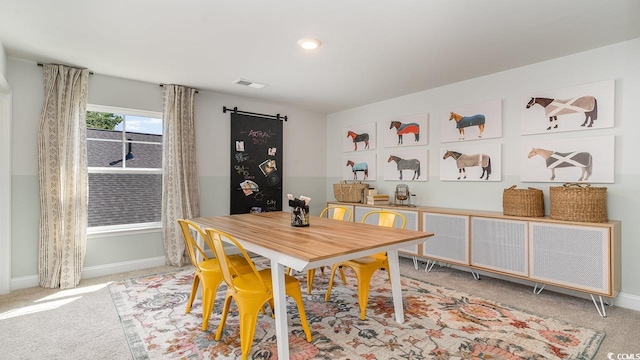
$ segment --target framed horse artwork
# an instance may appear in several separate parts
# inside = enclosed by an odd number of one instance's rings
[[[502,137],[502,104],[501,100],[495,100],[477,104],[461,106],[452,106],[442,111],[440,118],[441,142],[449,142],[477,140]]]
[[[599,137],[579,138],[555,140],[536,140],[523,142],[520,155],[521,171],[521,182],[557,182],[562,183],[569,182],[614,183],[614,136],[601,136]]]
[[[356,153],[344,155],[342,163],[342,179],[345,180],[368,181],[375,181],[377,172],[376,154],[373,152],[362,153]]]
[[[428,145],[428,123],[429,113],[422,113],[424,114],[409,115],[391,118],[384,122],[383,121],[384,127],[384,147],[402,147],[424,145]]]
[[[497,144],[466,146],[448,146],[440,149],[440,180],[447,181],[492,181],[497,182],[501,181],[501,144]]]
[[[524,96],[521,102],[521,131],[522,135],[568,131],[573,131],[609,128],[614,126],[614,80],[609,80],[584,85],[555,90],[546,91]]]
[[[428,150],[425,148],[415,148],[413,149],[405,149],[401,150],[397,149],[388,151],[383,155],[384,161],[383,168],[384,176],[384,180],[409,182],[422,181],[428,181]]]
[[[376,122],[357,125],[352,125],[344,128],[342,134],[343,152],[354,152],[372,150],[376,149],[377,138],[376,135]]]

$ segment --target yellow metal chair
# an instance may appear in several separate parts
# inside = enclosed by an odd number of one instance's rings
[[[215,297],[219,284],[224,280],[218,264],[219,260],[216,258],[208,258],[204,250],[199,246],[193,237],[191,231],[195,231],[202,237],[209,248],[213,251],[213,247],[209,238],[199,226],[191,221],[179,219],[178,222],[181,228],[187,251],[191,262],[195,268],[195,272],[190,297],[187,303],[185,313],[190,313],[193,302],[196,296],[199,285],[202,283],[202,308],[203,316],[202,331],[206,331],[208,326],[208,322],[213,309]],[[232,265],[234,275],[251,271],[250,267],[246,260],[242,257],[237,255],[232,255],[228,257],[228,263]]]
[[[336,269],[340,269],[343,267],[349,267],[355,272],[358,283],[358,295],[360,311],[360,319],[364,320],[368,301],[370,282],[372,276],[375,271],[379,269],[388,269],[388,259],[386,253],[380,253],[372,255],[350,260],[332,265],[332,271],[327,291],[325,297],[325,301],[329,300]],[[396,218],[401,220],[400,228],[404,229],[406,224],[406,219],[404,215],[400,213],[386,210],[374,210],[364,215],[361,223],[365,223],[370,216],[378,215],[378,226],[394,227]]]
[[[336,220],[351,221],[352,216],[352,212],[349,207],[341,206],[335,206],[327,207],[321,211],[320,217],[327,217],[331,216],[331,218]],[[307,270],[307,294],[311,294],[313,286],[315,276],[316,268]],[[346,286],[346,277],[342,269],[340,269],[340,274],[343,282]],[[324,267],[320,267],[321,270],[324,275]]]
[[[229,311],[232,298],[236,303],[239,314],[240,340],[243,360],[247,359],[254,337],[258,314],[267,302],[273,307],[273,295],[271,279],[271,268],[258,271],[241,244],[232,236],[224,232],[208,228],[206,232],[213,244],[214,250],[219,260],[219,264],[224,280],[228,287],[221,318],[215,337],[216,342],[220,339]],[[302,295],[299,280],[285,273],[285,293],[294,299],[297,305],[302,326],[308,342],[312,341],[311,334],[302,300]],[[230,263],[226,261],[223,238],[236,246],[249,264],[252,271],[235,277],[232,274]]]

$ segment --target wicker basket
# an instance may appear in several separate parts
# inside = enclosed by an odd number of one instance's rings
[[[559,220],[583,222],[608,222],[607,207],[606,187],[591,187],[590,184],[567,183],[559,187],[550,187],[550,218]]]
[[[333,184],[333,188],[334,196],[338,201],[345,202],[355,202],[362,203],[364,198],[364,189],[369,189],[369,184],[364,184],[359,182],[347,183],[346,181],[340,182],[342,183]]]
[[[540,217],[544,216],[544,199],[542,190],[530,187],[527,189],[516,189],[516,184],[507,189],[504,189],[503,196],[503,214],[513,216],[536,217]]]

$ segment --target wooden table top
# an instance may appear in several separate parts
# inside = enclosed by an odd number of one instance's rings
[[[203,217],[190,219],[204,228],[213,228],[231,234],[239,240],[253,243],[262,247],[308,262],[313,262],[360,251],[398,244],[408,241],[433,236],[433,233],[384,227],[349,221],[343,221],[314,216],[310,216],[310,227],[291,227],[291,217],[289,212],[267,212],[258,214],[243,214],[223,216]]]

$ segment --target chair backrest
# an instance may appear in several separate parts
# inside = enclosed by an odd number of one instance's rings
[[[223,275],[223,279],[229,288],[237,291],[233,282],[232,266],[226,255],[224,244],[226,242],[230,243],[236,246],[251,268],[258,281],[265,290],[265,291],[269,291],[269,287],[264,282],[258,272],[253,262],[241,244],[231,235],[216,229],[208,228],[204,230],[212,242],[214,252],[219,262],[221,271]]]
[[[401,219],[401,226],[398,228],[404,229],[406,225],[406,217],[401,213],[388,210],[374,210],[365,214],[360,222],[365,223],[367,219],[371,216],[378,215],[378,226],[394,227],[396,218]]]
[[[198,258],[199,256],[203,257],[201,261],[210,259],[206,255],[204,251],[197,243],[193,237],[191,231],[194,231],[200,235],[204,239],[207,246],[211,247],[211,243],[209,238],[198,225],[193,222],[188,220],[178,219],[178,223],[181,228],[186,247],[190,260],[195,267],[199,269],[199,259]]]
[[[343,206],[331,206],[327,207],[321,212],[320,217],[329,216],[330,211],[333,211],[331,218],[338,220],[350,221],[352,216],[352,212],[350,208]]]

